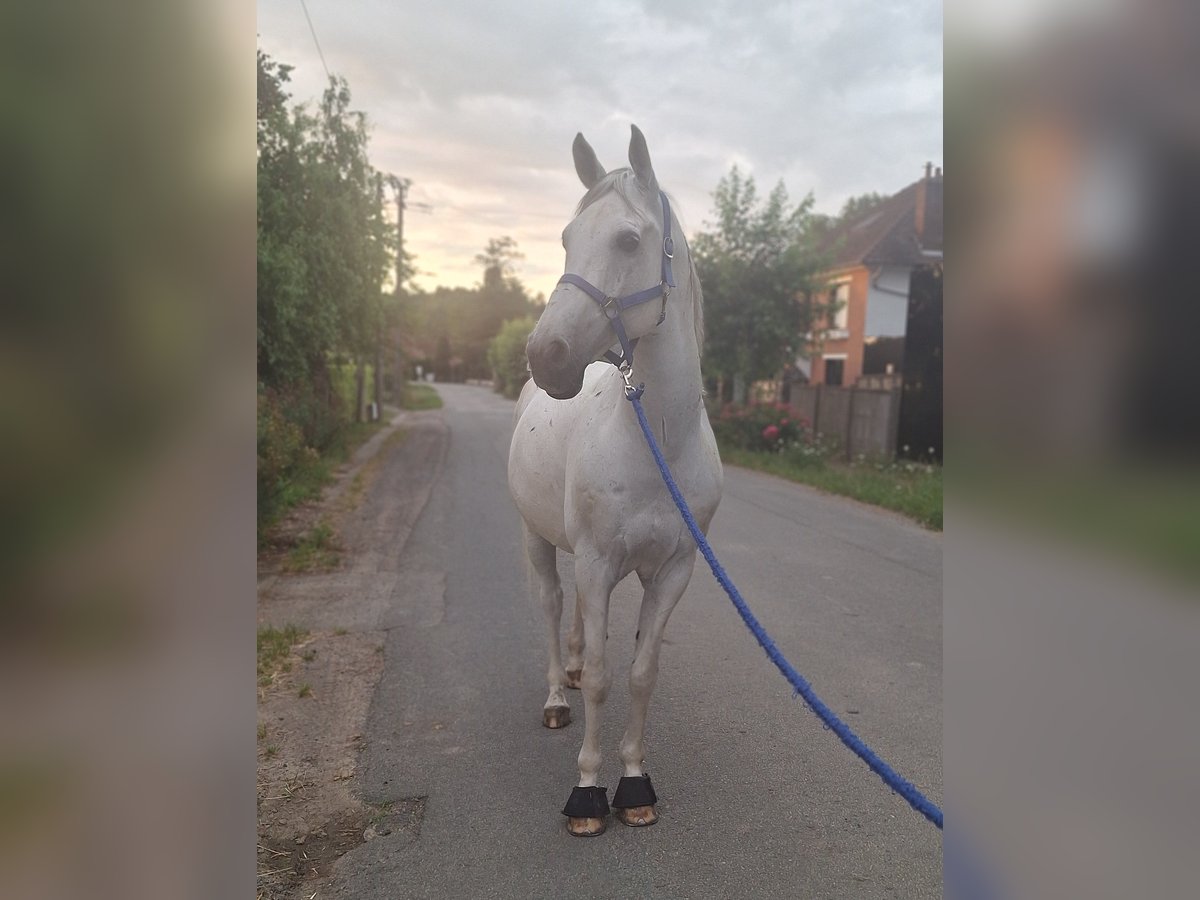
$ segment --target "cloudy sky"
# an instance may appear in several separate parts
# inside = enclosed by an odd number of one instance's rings
[[[493,236],[512,235],[526,256],[517,273],[533,292],[548,293],[564,268],[560,234],[583,191],[574,172],[570,142],[582,130],[609,170],[626,164],[631,121],[645,132],[659,182],[674,196],[686,233],[695,233],[711,218],[711,191],[733,163],[750,172],[764,191],[783,178],[794,200],[813,192],[818,210],[835,213],[847,197],[869,191],[894,193],[918,178],[924,161],[942,164],[942,24],[940,0],[792,0],[592,0],[588,4],[557,0],[425,0],[306,0],[329,71],[347,77],[356,107],[366,112],[372,125],[371,159],[376,168],[413,180],[409,200],[432,208],[408,210],[405,222],[406,247],[417,256],[420,286],[471,285],[481,278],[473,258]],[[324,71],[300,0],[258,0],[259,47],[294,68],[291,87],[294,101],[315,101],[325,84]]]

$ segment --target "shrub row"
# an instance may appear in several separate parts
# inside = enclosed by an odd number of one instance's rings
[[[813,444],[813,438],[810,423],[784,404],[765,403],[749,405],[727,404],[711,421],[716,436],[722,444],[740,449],[763,452],[780,452],[797,444]]]

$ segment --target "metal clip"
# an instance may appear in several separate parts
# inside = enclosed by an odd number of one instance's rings
[[[624,382],[624,390],[626,397],[630,397],[635,393],[636,389],[633,385],[631,380],[632,376],[632,365],[628,360],[624,360],[617,368]]]

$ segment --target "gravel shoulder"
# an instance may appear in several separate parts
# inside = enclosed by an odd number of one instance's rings
[[[446,452],[447,430],[439,412],[399,413],[355,453],[317,500],[294,511],[277,530],[294,544],[324,525],[324,554],[297,567],[294,558],[276,546],[259,558],[257,616],[259,629],[296,627],[301,634],[275,672],[259,680],[257,762],[258,898],[312,897],[338,858],[376,835],[418,829],[422,813],[419,802],[375,805],[365,802],[354,788],[370,702],[384,669],[383,649],[394,595],[405,588],[399,562],[402,551],[439,475]]]

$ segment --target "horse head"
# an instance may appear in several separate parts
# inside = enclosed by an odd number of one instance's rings
[[[622,329],[630,343],[651,332],[661,323],[670,282],[670,259],[673,254],[669,207],[660,191],[643,134],[633,125],[629,151],[630,167],[607,173],[581,133],[575,137],[573,151],[576,170],[587,191],[574,218],[563,231],[567,273],[555,288],[526,346],[533,381],[555,399],[569,399],[579,394],[587,365],[603,357],[617,342]],[[662,296],[662,303],[646,301]]]

